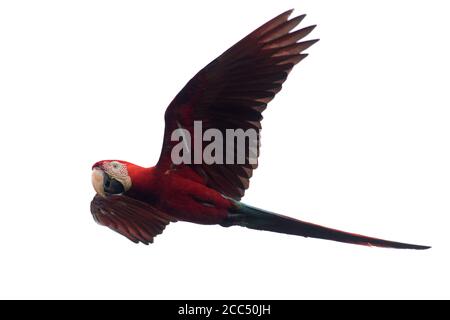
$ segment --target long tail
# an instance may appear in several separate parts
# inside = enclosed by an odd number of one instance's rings
[[[225,227],[236,225],[258,230],[262,230],[275,232],[322,239],[360,245],[401,249],[413,249],[420,250],[429,249],[429,246],[416,245],[397,242],[384,240],[351,233],[341,231],[306,222],[253,207],[244,204],[236,201],[236,206],[234,210],[230,212],[229,216],[221,225]]]

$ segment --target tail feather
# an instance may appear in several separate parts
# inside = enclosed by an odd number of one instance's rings
[[[329,228],[277,214],[236,202],[236,209],[230,213],[228,219],[221,225],[226,227],[234,225],[237,225],[257,230],[262,230],[308,237],[336,241],[346,243],[369,246],[403,249],[413,249],[420,250],[429,249],[429,246],[416,245],[391,241],[355,234]]]

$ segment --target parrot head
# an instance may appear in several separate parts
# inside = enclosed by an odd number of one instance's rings
[[[130,176],[130,170],[133,166],[132,164],[124,161],[114,160],[103,160],[94,164],[92,168],[92,183],[95,190],[98,194],[104,197],[113,194],[121,194],[126,192],[132,187],[132,180]]]

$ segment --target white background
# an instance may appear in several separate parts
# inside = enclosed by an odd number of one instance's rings
[[[0,298],[366,298],[449,298],[450,131],[448,1],[291,1],[9,1],[0,3],[0,132],[1,136],[0,225]],[[90,183],[91,165],[101,159],[118,158],[146,166],[154,165],[159,155],[164,125],[163,113],[170,100],[198,70],[261,23],[290,8],[309,14],[302,25],[319,24],[311,36],[322,40],[307,51],[311,54],[293,71],[284,88],[265,113],[260,167],[255,173],[243,202],[273,211],[341,229],[394,240],[434,246],[431,250],[420,252],[370,248],[243,229],[177,223],[168,227],[152,246],[137,245],[94,222],[88,208],[94,193]]]

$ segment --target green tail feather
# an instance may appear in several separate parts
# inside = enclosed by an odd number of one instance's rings
[[[260,209],[232,200],[235,202],[235,208],[229,213],[229,217],[220,225],[227,227],[235,225],[257,230],[261,230],[307,237],[316,238],[354,244],[379,247],[405,249],[414,249],[421,250],[430,248],[429,246],[425,246],[409,244],[391,241],[369,237],[337,230],[306,222]]]

